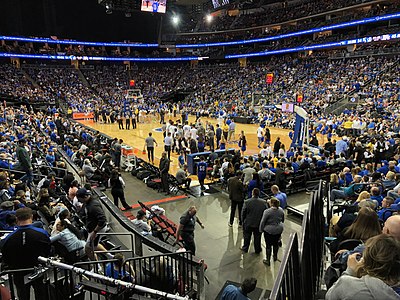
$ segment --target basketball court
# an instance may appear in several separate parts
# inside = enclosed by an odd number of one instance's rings
[[[154,116],[148,119],[143,123],[137,123],[137,128],[128,130],[120,130],[117,123],[109,124],[96,123],[91,120],[81,120],[79,122],[103,133],[113,138],[122,139],[126,145],[132,147],[135,155],[147,161],[148,161],[147,154],[143,152],[146,137],[148,137],[148,133],[151,131],[159,146],[155,148],[155,164],[158,166],[161,155],[164,149],[163,136],[158,117]],[[247,149],[244,155],[251,155],[258,154],[260,150],[257,146],[258,142],[257,137],[257,132],[258,124],[246,124],[236,123],[235,140],[238,140],[240,132],[243,130],[247,140]],[[278,137],[280,137],[281,141],[285,146],[286,151],[290,147],[291,141],[288,134],[290,130],[272,127],[268,127],[271,133],[271,140],[272,146]],[[170,173],[175,174],[179,167],[178,164],[178,154],[171,152],[171,158]],[[200,118],[204,126],[206,121],[208,121],[216,127],[218,120],[211,118]],[[227,144],[226,148],[233,148],[239,150],[238,142],[233,143]],[[189,116],[189,123],[195,123],[195,116]],[[174,121],[179,119],[179,117],[174,118],[170,118]],[[169,119],[167,115],[164,120],[169,121]],[[206,151],[208,151],[208,147],[206,147]]]

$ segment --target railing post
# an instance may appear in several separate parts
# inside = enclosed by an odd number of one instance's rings
[[[205,300],[204,280],[204,261],[202,260],[199,265],[196,269],[197,288],[198,295],[198,299],[203,300]]]
[[[143,256],[143,245],[141,236],[137,234],[135,234],[134,237],[134,245],[135,243],[134,251],[136,252],[134,252],[136,256]]]

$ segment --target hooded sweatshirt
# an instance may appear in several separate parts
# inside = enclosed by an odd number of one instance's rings
[[[400,300],[400,296],[393,290],[394,289],[383,282],[383,281],[377,278],[366,275],[360,278],[355,277],[347,275],[342,275],[336,282],[328,291],[325,298],[327,300],[393,300]]]

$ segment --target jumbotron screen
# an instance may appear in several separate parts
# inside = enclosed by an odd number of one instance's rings
[[[229,4],[231,2],[228,0],[212,0],[212,2],[214,9],[216,9]]]
[[[142,0],[141,9],[141,11],[147,12],[158,13],[166,13],[166,6],[167,0]]]

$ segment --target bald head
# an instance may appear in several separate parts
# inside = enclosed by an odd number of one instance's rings
[[[399,240],[400,240],[400,215],[396,215],[389,217],[386,221],[383,229],[383,233],[392,235],[394,237]]]

